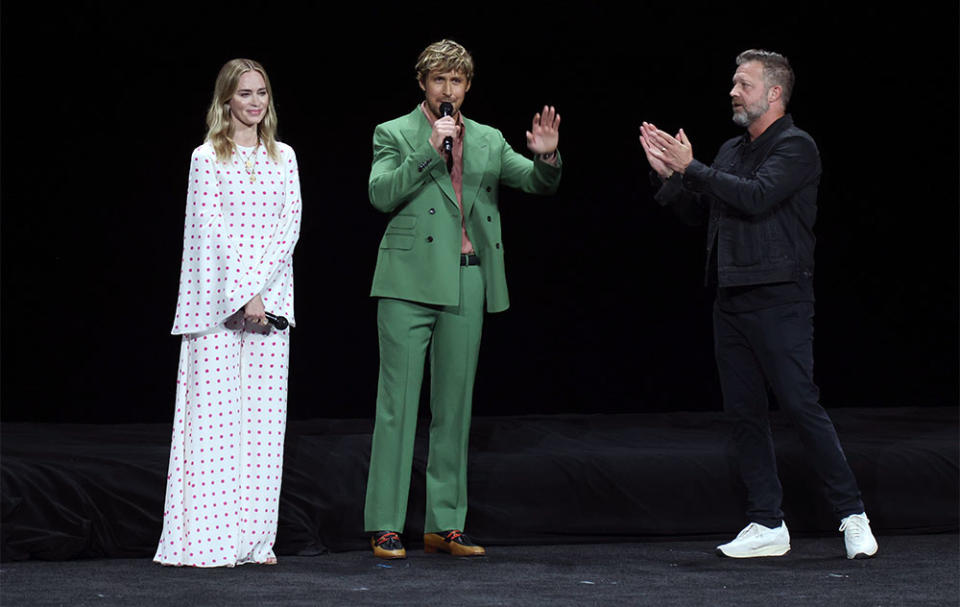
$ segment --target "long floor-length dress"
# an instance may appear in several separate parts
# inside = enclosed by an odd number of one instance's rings
[[[154,561],[164,564],[210,567],[273,562],[281,478],[286,406],[290,328],[283,331],[243,321],[243,306],[259,293],[267,311],[287,317],[294,326],[292,254],[299,235],[301,204],[297,164],[293,149],[278,142],[280,162],[270,159],[264,146],[236,149],[228,163],[218,163],[212,146],[208,142],[194,150],[190,170],[178,304],[173,332],[182,338],[162,534]]]

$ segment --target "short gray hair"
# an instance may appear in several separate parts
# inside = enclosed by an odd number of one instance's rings
[[[739,54],[736,60],[738,66],[751,61],[756,61],[762,64],[764,83],[767,89],[776,85],[780,86],[782,91],[781,97],[785,108],[791,97],[795,81],[794,73],[787,58],[779,53],[758,49],[749,49]]]

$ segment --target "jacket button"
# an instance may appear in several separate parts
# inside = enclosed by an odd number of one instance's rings
[[[429,214],[435,214],[435,210],[434,208],[430,208],[429,210]]]
[[[491,216],[487,216],[487,221],[489,222],[493,221],[492,220]]]
[[[434,239],[433,238],[432,236],[427,236],[426,240],[428,243],[432,243]]]
[[[496,243],[495,247],[498,249],[500,249],[500,243]]]
[[[486,192],[490,192],[492,188],[490,187],[492,186],[487,186],[486,188]]]

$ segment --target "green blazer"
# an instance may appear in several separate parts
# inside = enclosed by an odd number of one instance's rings
[[[460,211],[449,173],[442,157],[430,144],[431,126],[418,105],[411,113],[376,126],[373,140],[373,159],[369,182],[369,198],[374,207],[391,216],[380,245],[370,296],[394,298],[436,305],[457,305],[459,301],[459,281],[461,240]],[[559,157],[557,167],[538,160],[534,162],[513,151],[497,129],[463,118],[464,136],[462,197],[466,231],[480,259],[484,279],[487,312],[500,312],[509,307],[504,265],[504,251],[498,202],[498,186],[502,184],[531,193],[548,194],[556,192],[561,176]]]

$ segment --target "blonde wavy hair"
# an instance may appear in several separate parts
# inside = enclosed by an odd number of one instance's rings
[[[442,73],[450,71],[460,72],[468,82],[472,81],[474,73],[474,63],[471,55],[463,46],[452,40],[446,39],[432,43],[421,52],[415,67],[418,81],[424,83],[430,72],[435,71]]]
[[[263,78],[268,95],[268,107],[264,117],[257,127],[258,137],[265,147],[270,158],[279,163],[279,152],[276,143],[277,120],[270,81],[265,70],[261,64],[254,60],[238,58],[228,61],[221,69],[216,80],[213,98],[206,117],[208,129],[206,139],[213,145],[218,161],[227,163],[232,156],[235,146],[229,102],[238,89],[240,76],[250,71],[257,71]]]

